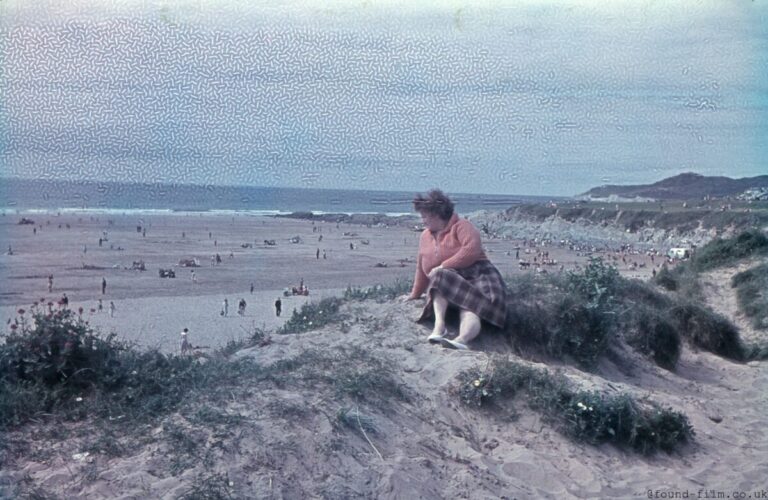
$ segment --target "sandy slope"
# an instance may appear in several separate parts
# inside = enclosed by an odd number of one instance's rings
[[[236,424],[206,427],[178,414],[167,419],[165,425],[175,424],[199,445],[198,452],[173,474],[176,451],[164,436],[162,425],[141,433],[158,437],[127,456],[112,459],[97,454],[92,463],[71,458],[88,444],[87,437],[54,444],[57,450],[48,461],[20,460],[7,469],[5,479],[17,480],[28,473],[35,485],[65,497],[98,498],[179,498],[216,473],[227,474],[226,489],[235,498],[647,498],[647,491],[675,492],[709,490],[725,492],[763,490],[768,452],[768,372],[764,363],[735,364],[707,353],[686,350],[676,373],[667,372],[631,354],[621,362],[603,364],[601,376],[586,374],[566,365],[561,369],[576,383],[609,391],[624,390],[685,412],[696,430],[696,443],[678,454],[645,457],[607,445],[595,447],[569,441],[518,399],[503,411],[480,411],[461,405],[452,391],[460,370],[486,366],[490,355],[511,355],[512,349],[503,339],[489,335],[477,342],[472,352],[449,351],[426,343],[427,328],[413,324],[417,305],[365,302],[345,306],[347,327],[331,326],[301,335],[273,336],[271,345],[244,350],[238,356],[251,357],[264,366],[311,353],[333,359],[323,373],[334,377],[350,369],[363,371],[373,366],[368,357],[384,362],[384,368],[409,394],[408,402],[387,394],[368,394],[358,401],[338,395],[325,383],[308,376],[303,382],[267,383],[235,392],[219,410],[242,419]],[[376,426],[364,436],[360,429],[339,426],[336,413],[341,407],[356,410]],[[313,370],[311,362],[302,369]]]
[[[742,339],[752,342],[764,340],[768,336],[768,332],[757,330],[753,327],[751,321],[739,310],[736,295],[736,289],[731,287],[731,277],[738,273],[745,271],[763,262],[766,259],[748,259],[736,265],[717,269],[702,274],[700,278],[707,305],[715,311],[728,318],[738,327]]]
[[[55,427],[33,424],[5,436],[3,443],[21,452],[0,471],[0,498],[22,483],[28,492],[47,492],[61,498],[180,498],[196,490],[216,487],[237,498],[647,498],[647,491],[674,492],[709,490],[726,493],[766,489],[768,446],[768,371],[765,363],[736,364],[687,347],[674,374],[633,355],[603,365],[599,377],[565,366],[560,368],[576,383],[608,391],[627,391],[687,413],[697,433],[696,443],[678,454],[645,457],[609,446],[594,447],[570,441],[518,399],[501,411],[478,411],[461,405],[453,393],[460,370],[487,366],[490,355],[514,356],[514,349],[501,339],[485,335],[470,352],[449,351],[425,343],[428,328],[414,324],[418,305],[367,302],[345,305],[346,322],[300,335],[272,336],[272,344],[240,352],[267,367],[282,360],[299,359],[299,367],[281,380],[238,387],[208,410],[220,416],[207,424],[195,418],[197,408],[188,408],[151,427],[137,429],[121,442],[127,451],[116,457],[93,451],[86,458],[79,454],[112,444],[111,439],[101,439],[89,422],[66,424],[70,431],[66,440]],[[2,320],[12,317],[17,308],[45,296],[45,275],[56,274],[56,296],[66,289],[74,306],[94,307],[103,274],[110,283],[105,299],[117,301],[115,319],[105,312],[91,317],[92,324],[144,345],[175,352],[180,328],[189,327],[194,344],[218,346],[257,327],[276,328],[287,316],[276,318],[271,305],[277,292],[304,277],[315,300],[349,285],[368,285],[413,275],[412,262],[399,267],[398,260],[415,255],[415,233],[406,228],[322,225],[328,260],[316,259],[319,237],[310,222],[247,217],[155,216],[145,238],[136,232],[133,218],[117,216],[109,226],[106,220],[53,218],[37,235],[8,217],[0,221],[0,233],[14,245],[15,256],[0,256]],[[357,399],[337,393],[329,381],[351,371],[387,375],[410,396],[402,401],[381,387]],[[173,281],[157,278],[157,270],[190,255],[202,259],[197,286],[186,276]],[[710,304],[728,317],[734,317],[725,271],[705,277],[713,294]],[[518,243],[513,240],[484,240],[488,253],[504,274],[518,272],[515,260],[506,254]],[[358,427],[339,425],[339,408],[357,411],[376,428],[365,436]],[[585,258],[552,248],[552,253],[569,267]],[[99,249],[97,239],[108,226],[110,243],[126,250]],[[122,269],[139,257],[151,268],[145,273]],[[206,259],[221,248],[225,263],[211,268]],[[222,318],[218,313],[224,296],[230,297],[230,317]],[[240,296],[249,302],[244,319],[234,313]],[[278,240],[277,249],[257,245],[267,237]],[[283,299],[286,314],[303,299]],[[71,222],[72,230],[58,229],[58,220]],[[302,236],[302,244],[287,243],[292,235]],[[82,262],[106,269],[83,270]],[[257,242],[255,248],[241,248],[243,242]],[[373,267],[378,262],[387,262],[388,268]]]

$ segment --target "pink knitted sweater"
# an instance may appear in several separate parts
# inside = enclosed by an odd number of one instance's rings
[[[467,267],[480,260],[488,260],[482,248],[480,233],[471,222],[465,219],[461,219],[454,212],[446,227],[441,232],[434,234],[426,228],[422,233],[420,239],[416,270],[411,296],[418,297],[425,291],[429,283],[428,273],[434,268],[440,265],[444,268],[459,269]]]

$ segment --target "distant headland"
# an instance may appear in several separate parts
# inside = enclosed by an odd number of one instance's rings
[[[605,185],[593,188],[577,197],[581,199],[608,201],[645,201],[668,200],[684,200],[708,198],[712,199],[729,197],[750,200],[768,200],[768,175],[737,179],[719,176],[706,176],[694,173],[688,172],[662,180],[652,184],[642,185]]]

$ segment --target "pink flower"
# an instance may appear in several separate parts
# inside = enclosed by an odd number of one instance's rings
[[[16,330],[17,329],[17,325],[16,324],[12,324],[11,326],[10,324],[10,328],[13,330]]]
[[[18,309],[17,313],[21,315],[25,314],[26,311],[22,308],[21,308],[19,309]]]

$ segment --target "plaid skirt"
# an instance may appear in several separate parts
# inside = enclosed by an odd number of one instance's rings
[[[466,268],[460,269],[439,269],[427,289],[427,301],[418,322],[433,318],[434,313],[432,300],[435,290],[447,299],[450,305],[473,312],[483,320],[499,328],[503,328],[506,322],[507,308],[506,286],[500,273],[494,265],[488,260],[481,260]]]

